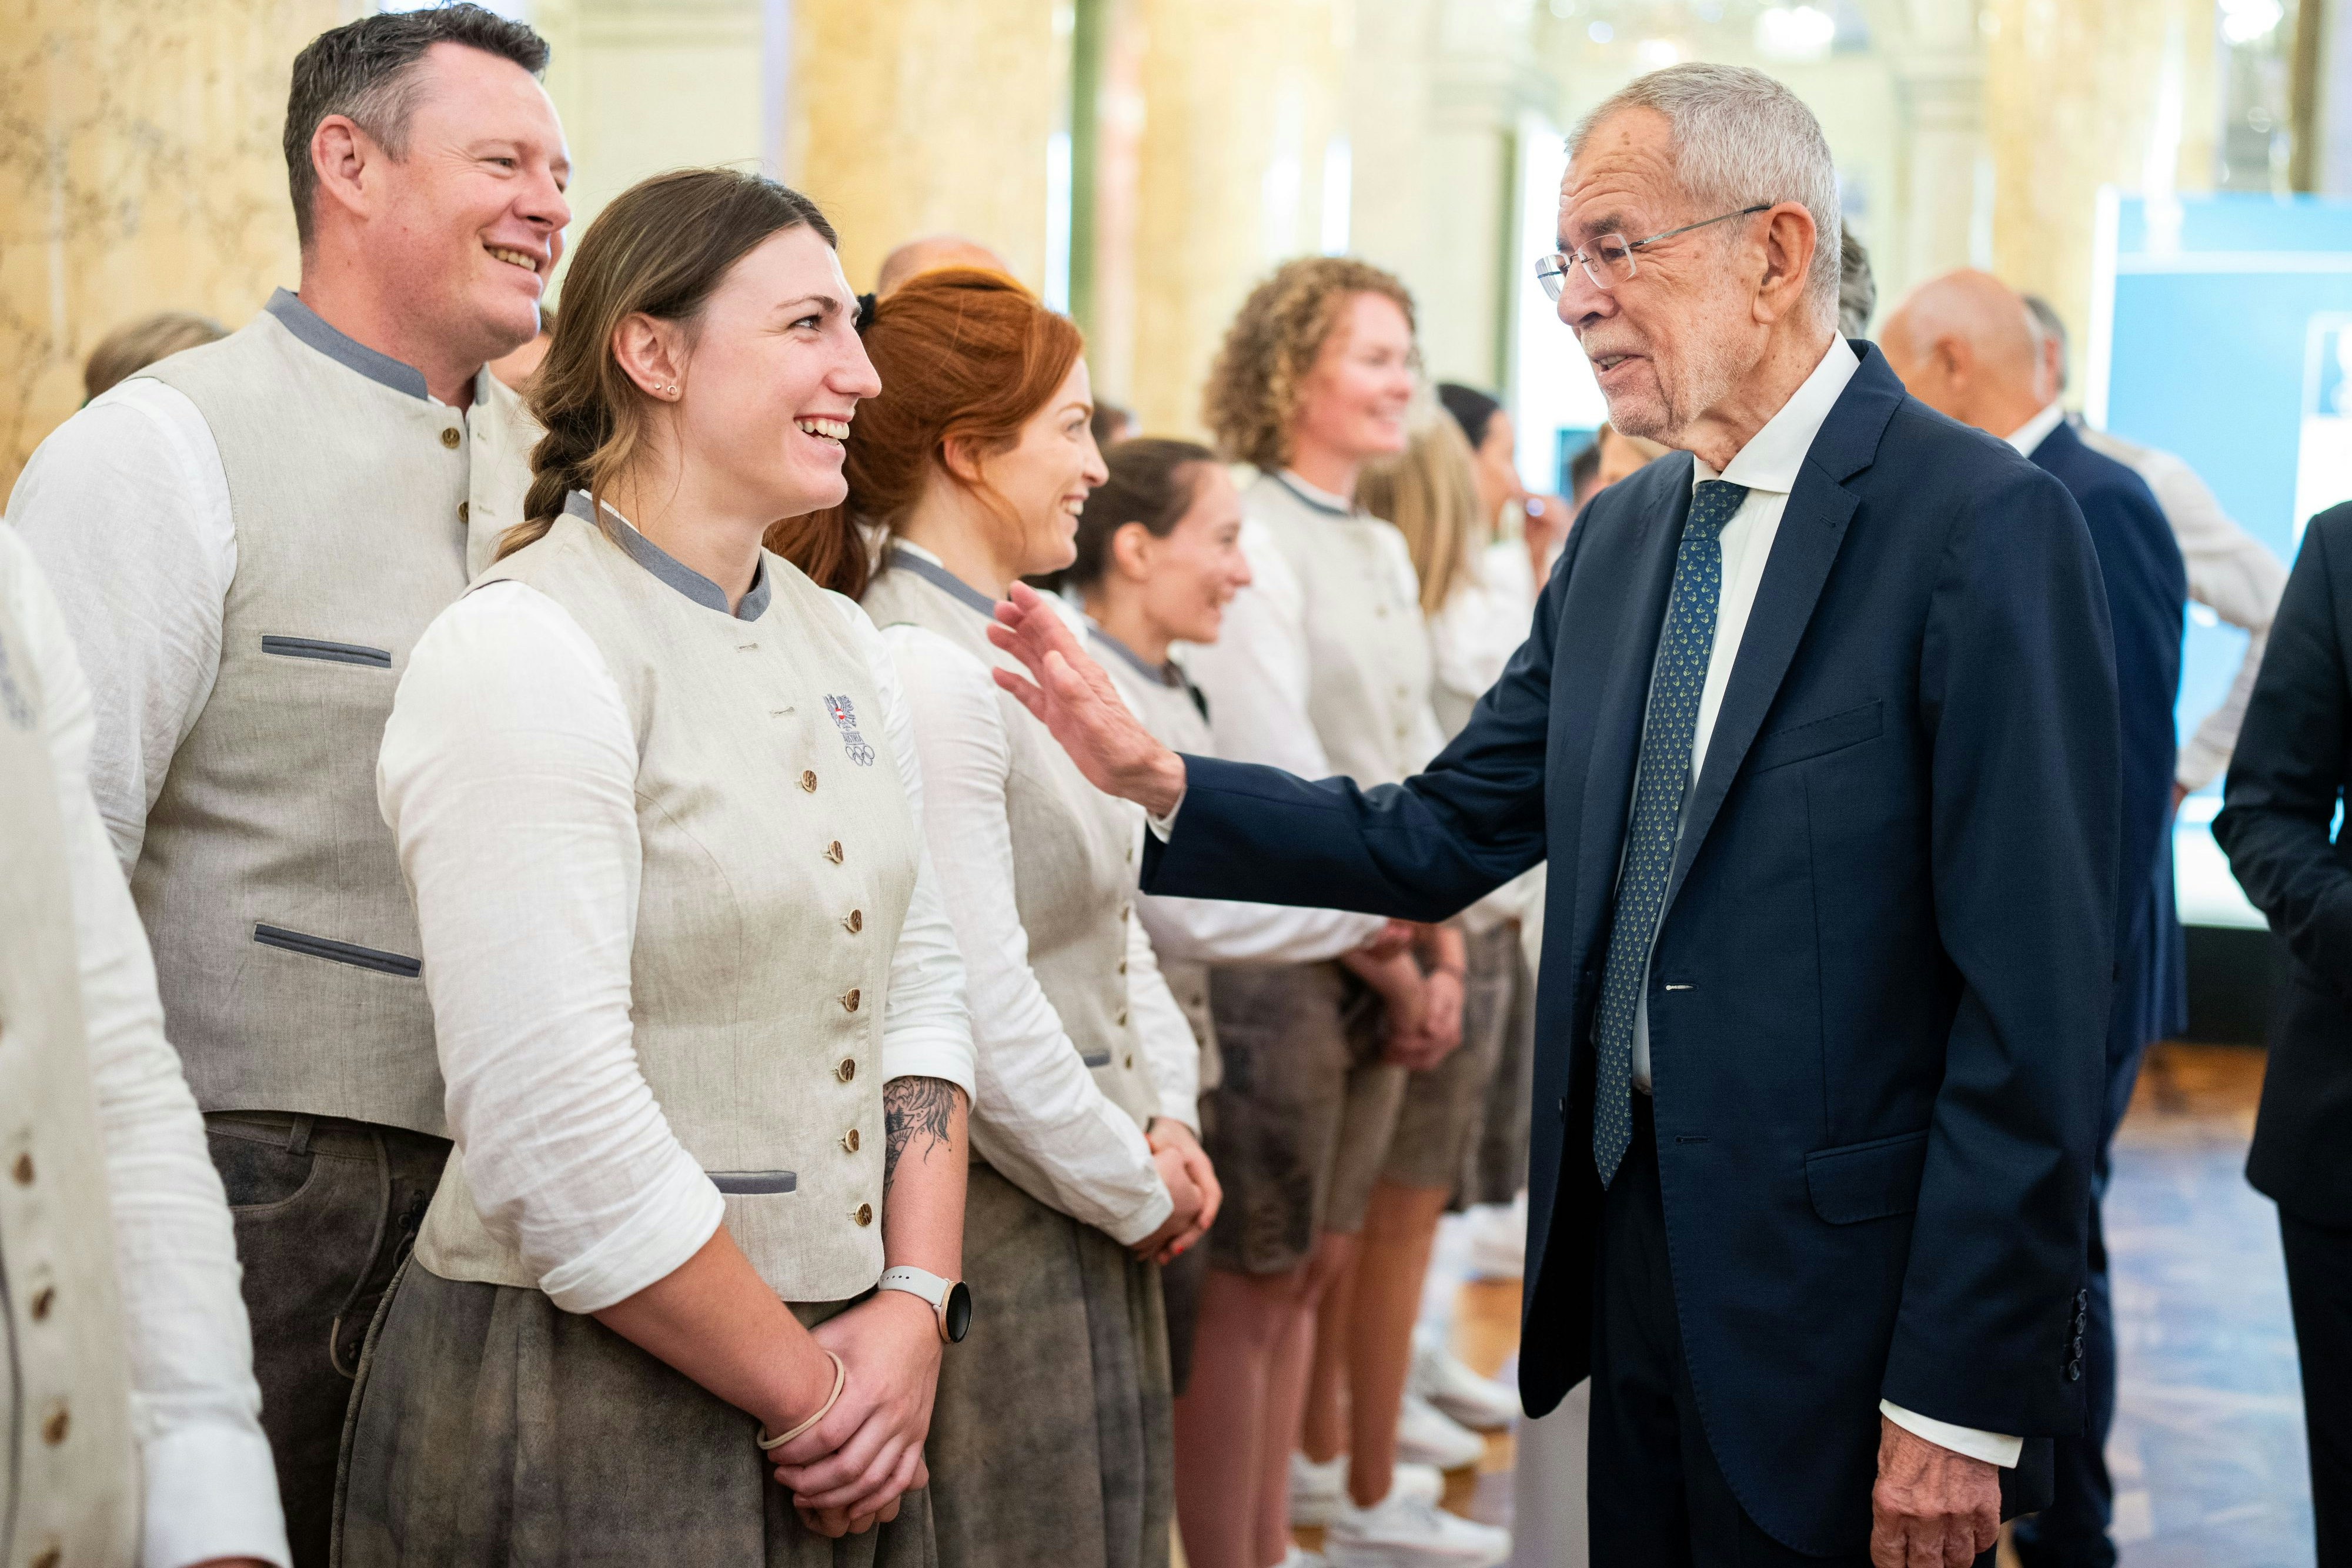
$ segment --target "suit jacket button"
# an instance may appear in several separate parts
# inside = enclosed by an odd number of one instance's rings
[[[799,784],[804,792],[814,792],[817,787],[817,778],[814,771],[804,769],[799,779]]]
[[[856,1074],[856,1065],[854,1059],[844,1059],[835,1069],[837,1079],[841,1082],[845,1082],[853,1081]]]
[[[2079,1381],[2082,1374],[2082,1361],[2077,1358],[2069,1361],[2065,1368],[2065,1376],[2069,1382]]]
[[[440,439],[445,448],[453,450],[459,446],[461,440],[460,433],[454,427],[446,427],[441,431]]]
[[[861,1227],[870,1226],[873,1217],[873,1211],[870,1204],[861,1203],[854,1212],[852,1217],[856,1224]]]
[[[844,852],[839,841],[832,841],[824,852],[825,859],[836,865],[843,863]]]
[[[852,1127],[844,1135],[840,1141],[846,1153],[856,1154],[860,1146],[860,1134],[857,1128]]]
[[[853,935],[862,932],[862,911],[854,909],[844,921],[846,930]]]
[[[861,991],[857,988],[852,988],[842,996],[839,999],[845,1011],[854,1014],[859,1010],[861,1000]]]
[[[457,510],[458,520],[462,523],[469,522],[469,501],[460,501]]]

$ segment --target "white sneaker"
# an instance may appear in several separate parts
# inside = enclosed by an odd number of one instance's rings
[[[1274,1568],[1328,1568],[1328,1560],[1324,1554],[1304,1549],[1295,1542],[1290,1543],[1285,1556]]]
[[[1494,1280],[1518,1280],[1524,1277],[1528,1212],[1524,1191],[1510,1206],[1482,1206],[1473,1224],[1469,1246],[1469,1261],[1472,1272],[1477,1278]]]
[[[1290,1457],[1288,1518],[1292,1525],[1327,1526],[1348,1497],[1346,1488],[1349,1458],[1344,1453],[1320,1465],[1296,1450]],[[1437,1469],[1425,1464],[1400,1462],[1392,1469],[1390,1496],[1406,1496],[1433,1504],[1443,1494],[1444,1478]]]
[[[1433,1466],[1442,1471],[1474,1467],[1486,1454],[1484,1438],[1437,1409],[1428,1400],[1409,1389],[1404,1396],[1398,1428],[1399,1459]]]
[[[1392,1494],[1370,1510],[1346,1504],[1329,1524],[1325,1540],[1333,1568],[1498,1568],[1511,1556],[1512,1543],[1508,1531],[1475,1522],[1424,1503]]]
[[[1475,1431],[1501,1431],[1522,1414],[1517,1391],[1499,1382],[1480,1376],[1448,1351],[1441,1335],[1425,1328],[1416,1328],[1413,1339],[1413,1355],[1407,1386],[1410,1392],[1420,1395],[1444,1415]]]

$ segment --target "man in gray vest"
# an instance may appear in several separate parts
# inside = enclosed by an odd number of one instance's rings
[[[234,1211],[264,1410],[298,1565],[327,1561],[336,1458],[351,1377],[373,1312],[413,1237],[449,1148],[415,919],[373,787],[378,742],[412,643],[520,518],[530,433],[515,397],[483,367],[534,336],[542,286],[561,252],[569,169],[558,119],[538,79],[549,50],[532,31],[473,5],[367,17],[315,38],[296,59],[284,138],[301,251],[301,280],[229,339],[163,360],[91,402],[41,444],[7,507],[55,584],[98,697],[91,781],[153,946],[163,998]]]

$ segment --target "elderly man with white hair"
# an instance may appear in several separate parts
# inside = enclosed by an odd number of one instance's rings
[[[1570,537],[1522,647],[1456,740],[1415,779],[1374,790],[1166,751],[1136,727],[1061,623],[1017,589],[996,632],[1035,678],[1001,673],[1098,782],[1153,814],[1143,884],[1153,893],[1311,904],[1435,921],[1548,859],[1522,1394],[1538,1414],[1590,1373],[1591,1558],[1608,1563],[1990,1563],[1999,1519],[2047,1495],[2049,1437],[2080,1431],[2088,1197],[2114,946],[2118,710],[2106,607],[2087,528],[2063,487],[2010,447],[1912,401],[1873,346],[1836,336],[1839,213],[1832,159],[1811,113],[1760,72],[1698,64],[1642,77],[1593,111],[1571,139],[1555,254],[1537,267],[1595,369],[1614,426],[1680,449],[1597,497]]]

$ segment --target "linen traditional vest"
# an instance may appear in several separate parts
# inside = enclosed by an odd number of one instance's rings
[[[1156,669],[1099,627],[1092,627],[1091,648],[1128,706],[1149,733],[1171,750],[1196,755],[1214,755],[1214,746],[1199,692],[1173,664]],[[1222,1063],[1209,998],[1211,965],[1195,960],[1172,959],[1162,953],[1157,956],[1162,975],[1192,1030],[1202,1054],[1199,1089],[1203,1094],[1222,1083]]]
[[[997,692],[1012,755],[1007,803],[1016,904],[1026,936],[1030,965],[1049,1004],[1103,1093],[1143,1127],[1160,1108],[1129,1000],[1127,946],[1137,893],[1140,809],[1094,789],[1047,730],[1010,695]],[[1020,668],[986,640],[990,601],[929,559],[895,550],[867,589],[863,602],[877,624],[922,626],[992,667]],[[971,1133],[974,1152],[1039,1201],[1055,1206],[1055,1183],[1011,1140],[997,1134],[984,1103],[972,1110]]]
[[[214,686],[152,804],[131,886],[152,944],[171,1031],[201,1107],[331,1114],[440,1134],[445,1115],[413,910],[375,796],[374,758],[414,641],[488,559],[502,530],[521,520],[529,424],[513,394],[484,371],[465,413],[429,399],[422,374],[341,336],[282,289],[259,317],[225,340],[168,358],[142,372],[185,393],[207,423],[226,474],[237,549]]]
[[[723,1194],[729,1232],[769,1287],[786,1301],[839,1301],[871,1287],[883,1272],[884,1082],[880,1051],[891,961],[915,883],[918,834],[897,762],[878,743],[881,714],[873,675],[838,603],[778,556],[761,558],[771,601],[749,622],[694,601],[656,576],[582,515],[564,515],[546,535],[483,574],[483,584],[512,579],[550,596],[600,649],[635,730],[641,880],[631,958],[631,1010],[637,1063],[673,1133]],[[474,1202],[460,1159],[452,1161],[429,1208],[415,1250],[420,1264],[444,1278],[539,1288],[514,1243],[513,1224],[487,1225]]]
[[[6,1464],[0,1468],[0,1565],[112,1568],[137,1560],[142,1489],[130,1427],[128,1362],[104,1158],[83,1021],[69,878],[55,776],[42,726],[42,695],[20,631],[0,614],[0,1420],[5,1420]]]
[[[1417,601],[1405,589],[1395,568],[1401,539],[1392,525],[1360,512],[1348,512],[1314,497],[1280,475],[1263,471],[1243,491],[1244,516],[1266,528],[1292,567],[1303,591],[1309,667],[1308,714],[1330,765],[1363,787],[1399,782],[1424,768],[1439,740],[1431,714],[1433,664],[1426,628]]]

